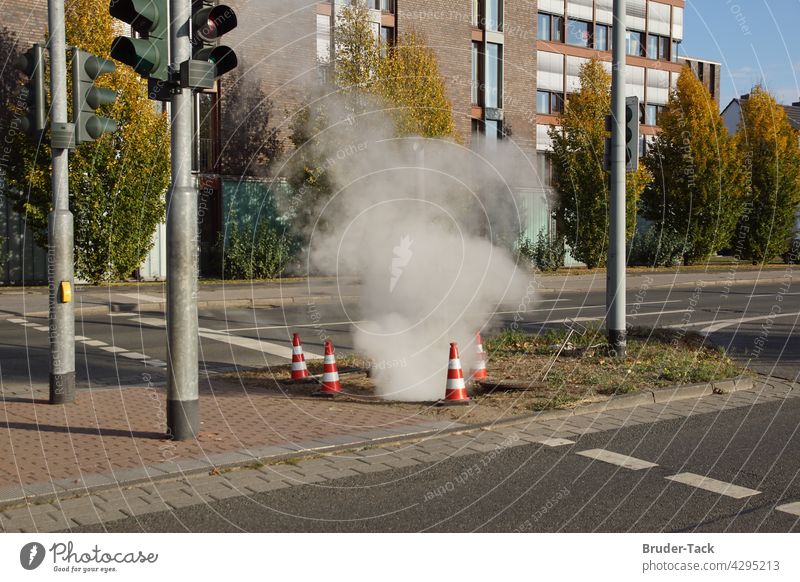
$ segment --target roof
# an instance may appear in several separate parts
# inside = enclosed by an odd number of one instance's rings
[[[800,131],[800,102],[797,102],[791,105],[781,105],[786,112],[790,123],[795,130]],[[734,104],[741,105],[742,98],[735,98],[723,109],[722,114],[724,115],[725,111]],[[745,99],[747,96],[743,96]]]

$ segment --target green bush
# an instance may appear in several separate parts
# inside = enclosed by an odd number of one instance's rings
[[[788,251],[781,256],[785,264],[790,264],[788,265],[797,264],[800,262],[800,239],[796,238],[790,243],[790,247]]]
[[[244,280],[277,278],[282,274],[296,253],[296,245],[281,228],[264,220],[259,221],[254,233],[241,230],[235,218],[232,217],[227,233],[220,233],[215,250],[221,262],[221,273],[225,279],[240,279]]]
[[[564,266],[566,254],[566,248],[563,236],[559,236],[549,237],[544,229],[539,232],[535,242],[524,236],[521,236],[518,245],[520,254],[529,261],[536,268],[542,271],[554,271]]]
[[[629,265],[634,266],[663,267],[671,267],[681,264],[684,250],[684,240],[676,233],[669,229],[660,227],[655,224],[643,230],[638,228],[631,244],[629,259]]]

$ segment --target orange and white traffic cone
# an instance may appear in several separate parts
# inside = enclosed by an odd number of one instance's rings
[[[294,332],[293,339],[291,374],[291,380],[300,380],[308,378],[309,374],[306,363],[299,334]]]
[[[477,346],[476,351],[476,359],[471,372],[471,378],[474,380],[479,380],[486,379],[488,375],[487,372],[485,354],[481,337],[480,332],[476,332],[476,339]]]
[[[324,370],[321,389],[316,394],[326,396],[332,396],[341,392],[341,385],[332,342],[328,340],[325,343],[324,362],[323,367]]]
[[[437,403],[440,405],[467,405],[471,402],[467,394],[464,378],[459,355],[457,343],[454,342],[450,344],[450,350],[447,381],[446,387],[445,398]]]

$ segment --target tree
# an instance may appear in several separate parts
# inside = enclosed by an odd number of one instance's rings
[[[335,84],[345,92],[363,92],[369,90],[374,80],[381,56],[381,50],[370,19],[370,12],[365,0],[352,0],[349,5],[342,7],[336,18],[334,29],[335,54],[333,59]]]
[[[258,79],[252,76],[246,76],[238,72],[232,78],[226,80],[221,99],[221,127],[225,132],[222,136],[222,150],[219,157],[219,172],[226,175],[237,176],[267,176],[273,163],[280,157],[283,147],[276,128],[269,125],[273,109],[273,103],[264,92]],[[240,64],[238,71],[245,68]]]
[[[392,109],[397,132],[402,135],[417,135],[425,137],[455,137],[455,130],[452,115],[452,107],[445,94],[445,84],[439,70],[435,54],[414,31],[399,35],[396,45],[388,48],[385,56],[379,62],[375,87],[375,93],[384,99]]]
[[[597,59],[592,59],[580,68],[580,90],[568,98],[559,126],[551,127],[552,150],[550,157],[552,162],[554,187],[560,196],[559,212],[565,235],[574,257],[592,268],[604,265],[607,259],[609,218],[608,173],[602,168],[606,135],[605,118],[610,112],[611,76]],[[627,174],[626,221],[627,239],[632,237],[635,227],[638,201],[651,176],[641,165],[638,171]]]
[[[719,114],[717,103],[687,65],[678,78],[677,86],[659,120],[661,131],[646,155],[645,163],[656,178],[645,190],[643,198],[643,211],[646,218],[663,225],[667,232],[674,232],[684,239],[683,262],[689,264],[704,261],[728,244],[734,232],[743,204],[744,176],[733,139],[729,135]]]
[[[144,260],[152,246],[152,238],[157,224],[164,219],[165,207],[164,195],[169,182],[169,126],[165,113],[158,112],[147,96],[147,85],[128,67],[117,63],[117,72],[100,78],[97,85],[114,89],[119,96],[115,104],[101,108],[100,113],[116,120],[119,125],[118,131],[82,145],[70,152],[70,204],[75,220],[75,276],[94,282],[128,277]],[[47,246],[47,216],[51,207],[49,135],[36,147],[21,135],[15,144],[19,154],[8,171],[7,191],[19,211],[23,212],[38,244]],[[111,43],[116,33],[106,0],[66,0],[66,21],[67,43],[104,58],[109,58]]]
[[[735,138],[740,160],[749,160],[750,184],[743,217],[732,244],[740,256],[750,259],[755,263],[767,261],[788,251],[794,234],[795,218],[800,198],[800,146],[797,133],[790,124],[786,111],[762,86],[756,86],[750,93],[749,98],[742,101],[742,116]]]

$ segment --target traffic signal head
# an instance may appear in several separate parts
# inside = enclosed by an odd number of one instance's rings
[[[21,121],[21,128],[27,135],[38,139],[45,129],[47,120],[44,66],[44,46],[36,44],[20,56],[14,65],[29,78],[25,85],[23,92],[26,103],[26,115]]]
[[[625,111],[626,119],[625,144],[626,160],[626,170],[631,171],[638,170],[639,152],[640,110],[638,97],[626,97],[626,107]]]
[[[133,30],[139,34],[141,38],[119,37],[114,39],[111,49],[111,57],[130,66],[144,78],[151,78],[161,81],[167,81],[169,76],[168,0],[111,0],[109,11],[112,16],[129,24]]]
[[[238,66],[238,59],[235,53],[230,47],[219,45],[219,38],[236,28],[238,24],[237,16],[231,7],[223,4],[216,5],[210,0],[195,0],[193,4],[192,21],[192,29],[193,59],[209,63],[214,67],[213,77],[217,78],[229,72]]]
[[[75,129],[75,140],[77,144],[96,140],[104,133],[116,131],[117,127],[116,121],[97,115],[95,110],[101,106],[114,103],[117,98],[117,93],[110,89],[94,86],[96,79],[102,75],[113,73],[117,69],[113,62],[90,54],[79,49],[74,49],[72,62],[73,86],[73,113]]]

